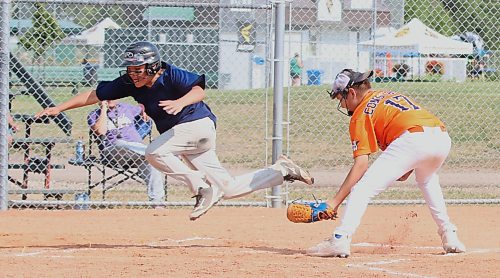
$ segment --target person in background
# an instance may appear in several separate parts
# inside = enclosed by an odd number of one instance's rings
[[[150,201],[157,202],[162,202],[165,198],[165,192],[164,188],[165,180],[165,175],[150,165],[145,158],[145,152],[147,145],[143,143],[143,138],[136,127],[136,121],[141,120],[147,121],[148,117],[140,106],[124,103],[120,103],[115,100],[104,100],[100,102],[100,107],[90,112],[87,118],[88,125],[96,135],[103,135],[104,139],[100,142],[99,147],[103,159],[109,163],[126,166],[137,167],[139,176],[146,182],[148,189],[148,196]]]
[[[300,86],[301,84],[301,78],[303,66],[302,60],[300,57],[299,53],[295,53],[293,58],[290,61],[290,76],[292,80],[292,86]]]

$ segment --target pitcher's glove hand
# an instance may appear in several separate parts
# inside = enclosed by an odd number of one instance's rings
[[[325,220],[334,220],[338,217],[336,211],[324,202],[307,202],[303,203],[292,203],[288,206],[287,211],[287,217],[291,222],[298,223],[308,223],[320,221]]]

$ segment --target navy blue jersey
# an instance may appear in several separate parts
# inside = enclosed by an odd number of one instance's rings
[[[146,87],[136,88],[132,83],[128,81],[126,76],[119,77],[110,82],[101,82],[97,87],[96,92],[99,100],[113,100],[131,96],[139,103],[143,104],[147,115],[151,117],[155,123],[157,130],[162,133],[179,124],[209,117],[215,124],[216,118],[208,106],[203,102],[194,103],[185,107],[176,115],[169,114],[159,106],[159,101],[166,100],[175,100],[181,98],[186,94],[195,86],[199,86],[205,89],[205,76],[183,70],[168,64],[162,63],[162,67],[164,71],[151,88]]]

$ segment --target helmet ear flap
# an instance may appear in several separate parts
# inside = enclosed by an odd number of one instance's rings
[[[161,61],[158,61],[151,64],[147,64],[146,67],[146,71],[148,75],[153,75],[157,73],[160,70],[161,66]]]

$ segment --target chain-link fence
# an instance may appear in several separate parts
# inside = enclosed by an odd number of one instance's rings
[[[101,114],[100,105],[67,111],[54,118],[35,119],[33,115],[44,108],[63,102],[78,93],[94,89],[98,83],[113,80],[119,76],[121,59],[125,49],[131,42],[147,40],[157,45],[164,61],[184,69],[206,75],[207,102],[218,118],[217,152],[222,163],[235,175],[265,166],[271,162],[272,99],[275,2],[227,0],[215,1],[33,1],[11,1],[7,30],[8,48],[3,51],[10,54],[9,71],[0,72],[1,77],[8,77],[9,111],[13,121],[8,159],[8,197],[11,207],[99,207],[191,204],[189,189],[170,178],[155,187],[167,193],[155,199],[148,195],[148,180],[144,175],[145,161],[132,153],[103,152],[104,138],[94,135],[90,127]],[[321,0],[316,2],[299,0],[286,3],[285,52],[285,127],[284,149],[297,162],[310,170],[316,177],[317,187],[305,187],[293,182],[283,190],[287,199],[319,197],[326,198],[337,190],[352,162],[347,126],[349,119],[336,111],[336,102],[331,101],[326,93],[336,73],[345,68],[375,71],[374,87],[407,93],[434,112],[446,123],[454,144],[441,176],[446,199],[498,201],[500,195],[498,154],[500,149],[498,119],[500,100],[498,73],[498,29],[493,19],[498,17],[498,5],[493,1],[480,1],[482,5],[472,5],[465,1],[357,1]],[[141,116],[140,110],[134,100],[122,99],[116,104],[136,112],[131,118],[108,123],[112,126],[128,124],[140,130],[146,144],[159,134]],[[397,184],[377,198],[382,201],[422,199],[412,181]],[[267,203],[269,192],[262,191],[224,204],[241,205],[262,205]]]

